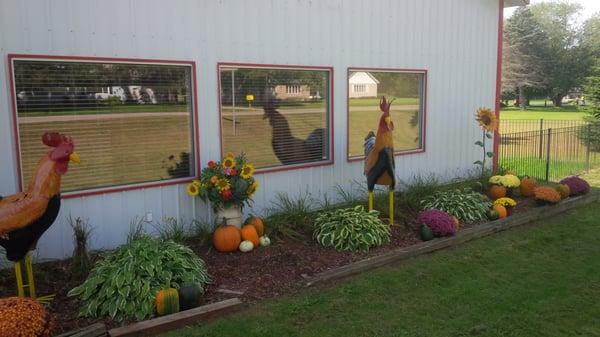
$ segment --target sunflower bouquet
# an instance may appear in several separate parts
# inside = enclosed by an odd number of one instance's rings
[[[494,155],[492,151],[487,151],[486,146],[486,140],[492,138],[492,134],[497,128],[497,121],[496,117],[494,113],[491,109],[482,107],[477,110],[476,116],[476,120],[482,129],[482,139],[475,142],[475,145],[481,147],[483,153],[482,160],[478,160],[474,162],[475,165],[479,165],[481,168],[481,176],[485,176],[486,162],[487,158],[491,159]]]
[[[249,205],[255,192],[259,186],[258,182],[253,176],[254,172],[254,168],[253,164],[247,162],[245,155],[243,153],[236,157],[232,153],[228,153],[221,162],[209,161],[207,167],[203,168],[201,172],[200,179],[192,181],[187,187],[187,191],[190,196],[197,196],[206,201],[210,201],[214,209],[224,208],[230,206],[237,205],[241,207]]]

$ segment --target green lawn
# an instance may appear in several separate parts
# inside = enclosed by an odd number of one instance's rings
[[[588,107],[566,104],[560,108],[556,108],[552,106],[551,102],[548,102],[548,106],[544,106],[544,100],[533,100],[528,108],[524,111],[517,107],[510,106],[501,109],[500,120],[529,119],[562,120],[582,120],[586,113]]]
[[[398,266],[382,268],[339,283],[332,288],[304,290],[297,294],[260,303],[245,312],[201,326],[179,330],[164,336],[412,336],[546,336],[550,337],[573,336],[600,336],[600,237],[600,225],[597,208],[600,204],[594,204],[562,216],[521,227],[451,249],[416,258]]]

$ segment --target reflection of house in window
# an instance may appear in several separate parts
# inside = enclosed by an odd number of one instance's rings
[[[307,99],[311,98],[311,91],[310,86],[306,85],[275,85],[275,94],[278,99]]]
[[[368,72],[353,72],[349,78],[349,98],[366,97],[377,97],[378,87],[379,82],[373,75]]]

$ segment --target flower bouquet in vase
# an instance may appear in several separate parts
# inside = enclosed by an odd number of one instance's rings
[[[242,211],[243,207],[250,204],[253,196],[258,187],[258,182],[253,176],[254,172],[254,168],[253,164],[247,162],[245,155],[243,153],[236,157],[232,153],[228,153],[224,159],[220,162],[209,161],[207,167],[203,168],[201,172],[200,179],[192,181],[187,187],[188,194],[192,196],[197,196],[205,201],[210,201],[214,210],[217,223],[225,223],[236,226],[240,228],[242,224]]]

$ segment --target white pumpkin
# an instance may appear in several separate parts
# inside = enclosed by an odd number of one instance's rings
[[[269,246],[271,242],[270,238],[266,236],[261,236],[259,239],[260,245],[263,246]]]
[[[247,252],[251,251],[254,247],[254,245],[252,242],[252,241],[247,240],[240,242],[239,250],[243,252]]]

